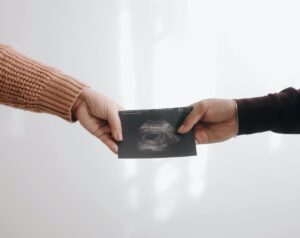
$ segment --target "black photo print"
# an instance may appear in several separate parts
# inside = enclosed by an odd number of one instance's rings
[[[179,108],[156,109],[146,110],[138,110],[120,111],[119,113],[121,121],[123,134],[123,141],[119,143],[118,156],[120,158],[153,158],[174,157],[191,156],[196,155],[196,148],[193,129],[189,132],[183,135],[177,133],[177,129],[182,123],[187,115],[192,111],[192,107],[183,107]]]

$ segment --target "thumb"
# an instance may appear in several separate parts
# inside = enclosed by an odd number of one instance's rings
[[[180,127],[179,126],[178,133],[184,134],[191,130],[201,119],[205,113],[205,109],[200,103],[193,106],[193,110],[186,118]]]
[[[115,140],[120,141],[124,140],[123,139],[122,132],[121,122],[118,113],[117,109],[116,111],[112,111],[108,114],[108,118],[107,118],[109,125],[110,125],[112,134]]]

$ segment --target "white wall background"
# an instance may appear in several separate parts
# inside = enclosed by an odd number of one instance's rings
[[[249,136],[242,136],[224,143],[198,147],[198,157],[154,160],[118,160],[98,141],[86,133],[78,124],[72,125],[52,116],[29,113],[0,106],[0,238],[100,238],[206,237],[227,238],[295,238],[300,236],[300,160],[299,155],[300,137],[267,133]],[[184,106],[208,97],[236,98],[257,96],[281,90],[288,86],[299,87],[300,71],[300,6],[298,1],[255,0],[251,1],[229,0],[93,0],[82,1],[66,0],[0,0],[0,42],[8,44],[38,60],[58,68],[86,82],[96,89],[113,98],[128,109]]]

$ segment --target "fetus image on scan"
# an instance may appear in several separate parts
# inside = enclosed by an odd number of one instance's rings
[[[175,134],[175,129],[171,124],[166,121],[162,119],[154,121],[150,120],[149,120],[142,124],[138,129],[139,137],[137,146],[139,151],[144,151],[161,152],[165,150],[171,145],[179,142],[180,140],[179,136]]]

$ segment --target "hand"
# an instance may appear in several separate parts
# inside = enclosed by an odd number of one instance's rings
[[[202,144],[219,142],[224,141],[228,139],[237,135],[238,125],[237,126],[236,106],[234,100],[218,99],[207,99],[194,104],[193,105],[193,111],[187,116],[185,120],[181,126],[178,130],[178,132],[184,134],[191,130],[194,125],[195,127],[195,139],[198,144]]]
[[[118,151],[117,141],[122,141],[122,131],[120,119],[118,113],[118,111],[122,109],[121,107],[110,99],[99,93],[91,89],[87,88],[82,91],[74,105],[72,111],[75,118],[79,120],[80,124],[88,131],[102,141],[112,152],[117,153]]]

